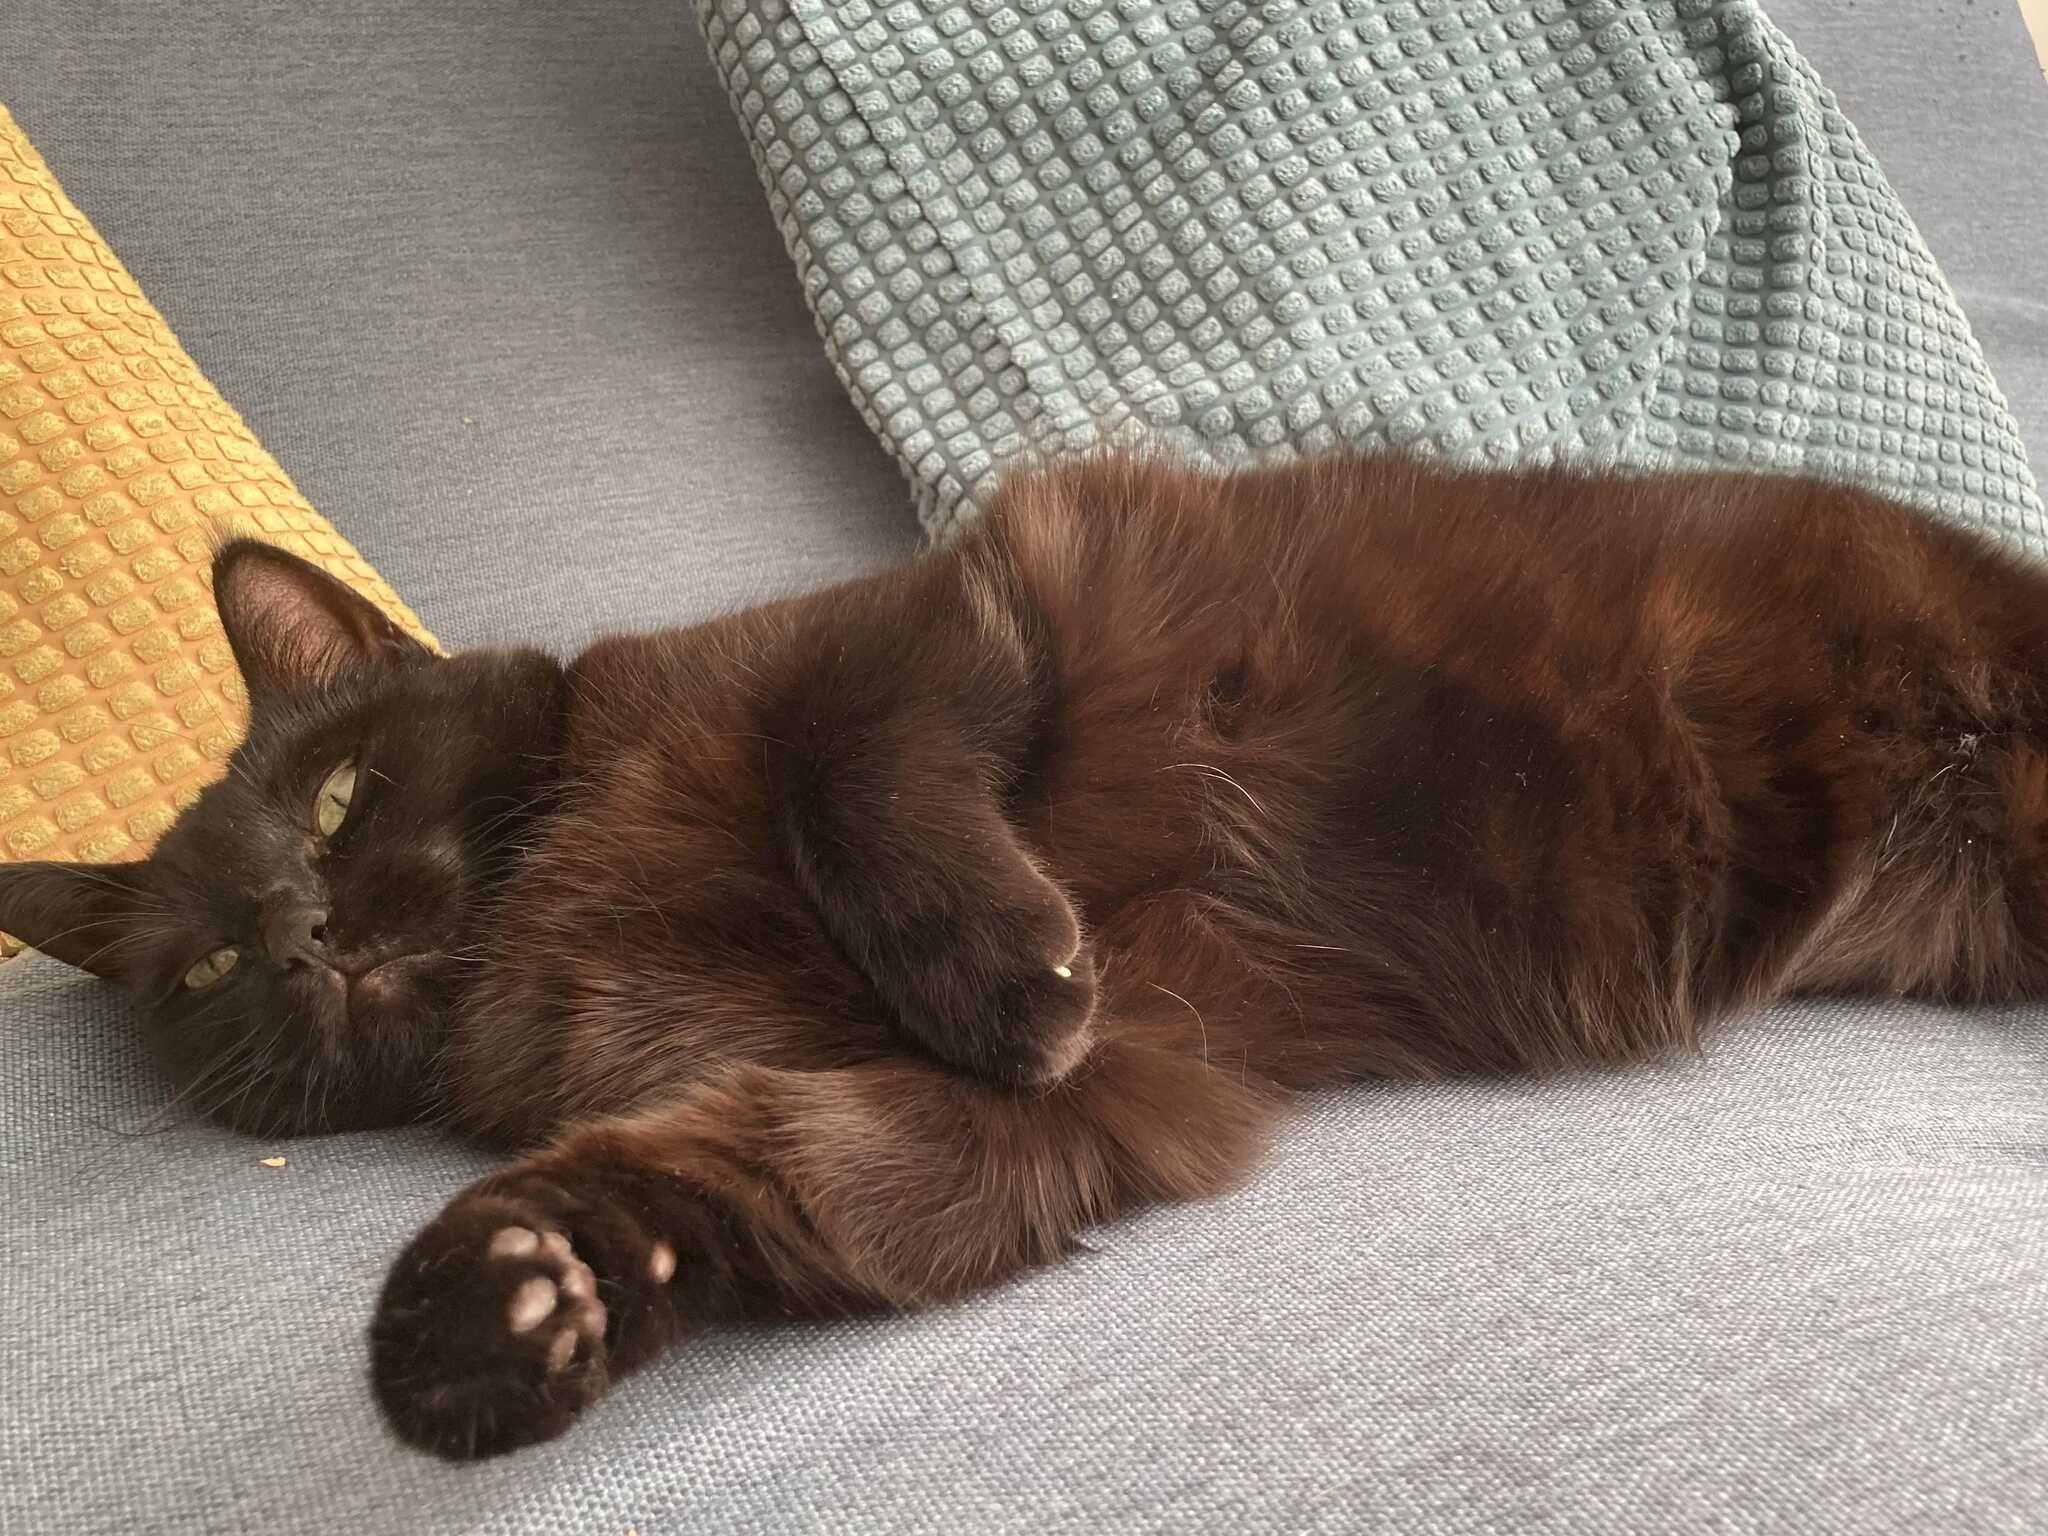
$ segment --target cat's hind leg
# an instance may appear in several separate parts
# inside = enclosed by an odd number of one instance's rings
[[[1964,1004],[2048,999],[2048,751],[2014,730],[1952,732],[1919,754],[1877,822],[1873,836],[1835,909],[1816,932],[1789,980],[1792,991],[1888,995]]]

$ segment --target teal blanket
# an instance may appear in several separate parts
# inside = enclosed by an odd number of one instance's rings
[[[1956,300],[1835,99],[1750,0],[896,0],[698,0],[698,14],[830,354],[857,405],[911,479],[925,525],[937,536],[971,513],[1008,462],[1135,438],[1224,463],[1275,453],[1389,446],[1502,461],[1568,456],[1805,471],[1870,483],[2048,554],[2048,526],[2014,426]]]

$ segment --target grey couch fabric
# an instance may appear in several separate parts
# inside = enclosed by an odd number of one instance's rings
[[[505,1462],[450,1470],[387,1443],[363,1388],[361,1331],[385,1263],[481,1158],[424,1132],[263,1145],[177,1121],[104,990],[40,960],[0,969],[0,1530],[79,1532],[1046,1531],[2031,1532],[2048,1494],[2048,1008],[1970,1013],[1860,1003],[1787,1009],[1714,1040],[1703,1060],[1549,1082],[1364,1089],[1313,1104],[1242,1194],[1107,1230],[1083,1260],[938,1315],[706,1339],[617,1393],[571,1438]],[[17,0],[0,8],[0,95],[272,451],[452,645],[677,619],[896,558],[914,542],[906,489],[837,389],[681,0],[529,6],[510,0],[277,8]],[[2048,441],[2048,97],[2009,6],[1949,1],[1850,6],[1780,0],[1772,14],[1841,94],[1954,284],[2037,454]]]

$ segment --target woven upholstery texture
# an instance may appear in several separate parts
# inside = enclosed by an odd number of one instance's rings
[[[1018,459],[1136,437],[1219,460],[1354,444],[1520,460],[1557,454],[1744,465],[1862,479],[2048,553],[2048,528],[2017,432],[1951,291],[1858,135],[1800,56],[1749,0],[697,0],[697,11],[828,349],[850,393],[913,483],[926,526],[941,535]]]
[[[0,105],[0,859],[72,858],[90,861],[138,857],[221,767],[237,740],[247,699],[210,598],[210,552],[222,534],[248,533],[306,556],[383,607],[424,640],[432,638],[358,553],[319,515],[192,362],[125,268],[62,189],[5,108]]]

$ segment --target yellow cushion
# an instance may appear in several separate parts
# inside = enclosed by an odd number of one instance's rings
[[[253,534],[311,559],[378,604],[429,645],[434,642],[376,572],[310,505],[186,354],[128,272],[68,198],[4,107],[0,105],[0,859],[66,858],[93,861],[139,857],[222,765],[239,735],[246,697],[212,605],[209,555],[226,533]]]

